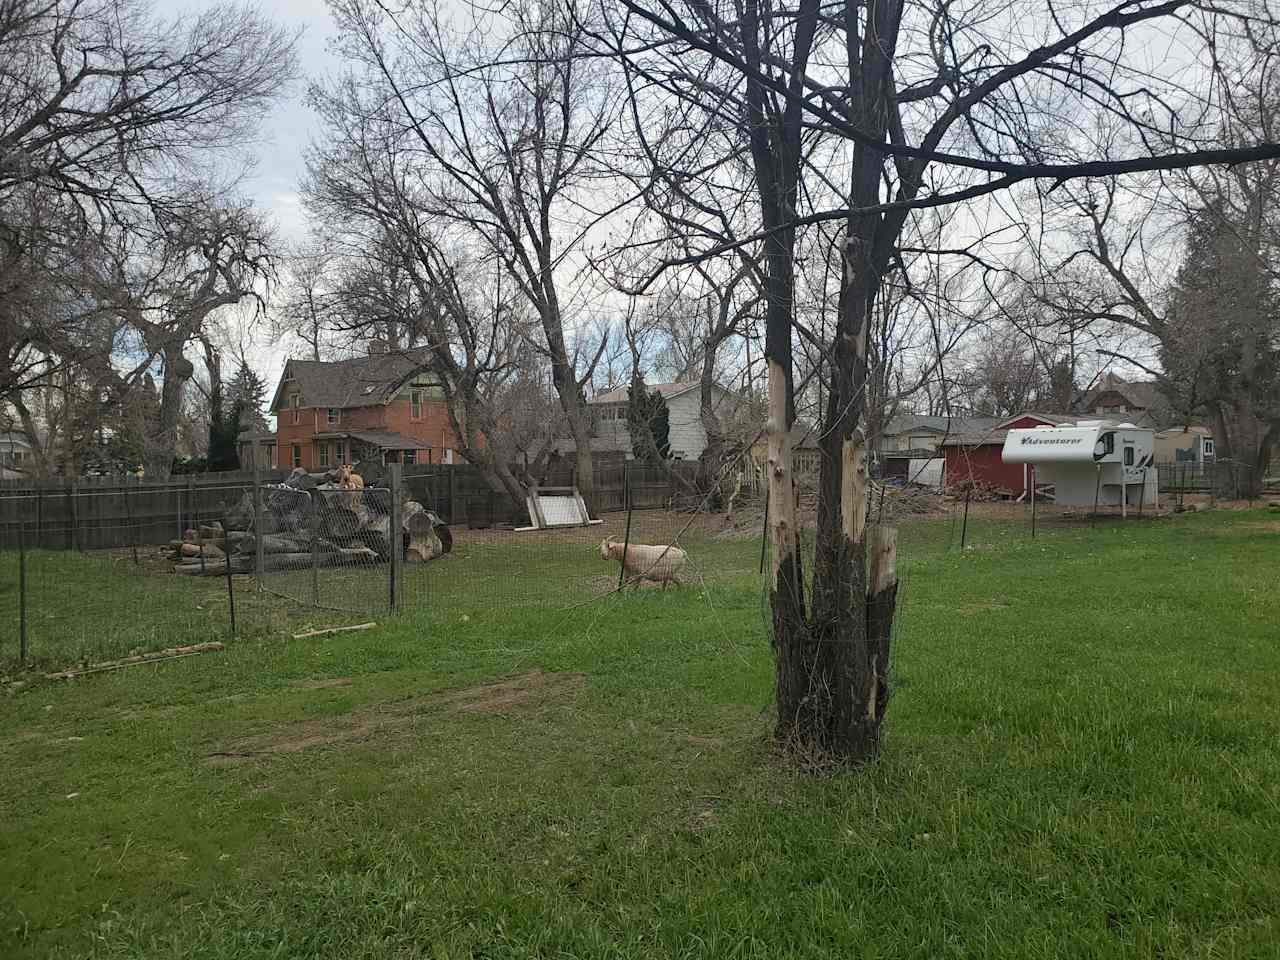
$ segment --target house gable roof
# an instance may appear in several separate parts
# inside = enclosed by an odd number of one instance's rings
[[[1160,406],[1162,398],[1157,384],[1153,381],[1126,381],[1109,372],[1099,384],[1087,392],[1080,404],[1083,410],[1091,410],[1106,396],[1113,394],[1123,400],[1128,408],[1134,412],[1150,410]]]
[[[944,439],[942,446],[982,446],[990,444],[1002,444],[1009,430],[1018,422],[1024,420],[1033,420],[1044,426],[1057,426],[1074,422],[1081,419],[1080,415],[1057,414],[1046,414],[1027,411],[1008,418],[975,418],[975,420],[990,421],[977,427],[973,426],[975,422],[961,423],[960,428]]]
[[[651,384],[645,384],[648,390],[657,392],[667,401],[700,389],[700,381]],[[624,387],[597,394],[588,401],[589,405],[621,403],[629,402],[629,387]],[[728,396],[731,392],[718,384],[713,384],[712,390]]]
[[[300,405],[306,407],[349,408],[388,403],[409,379],[425,370],[429,354],[425,347],[334,361],[322,361],[291,359],[287,362],[271,403],[271,412],[278,412],[285,403],[286,384],[292,381],[300,395]]]

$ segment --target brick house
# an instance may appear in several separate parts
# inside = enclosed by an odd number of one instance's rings
[[[426,350],[388,351],[382,343],[373,341],[367,355],[339,361],[288,360],[270,405],[276,420],[274,462],[282,470],[299,466],[315,472],[373,457],[387,463],[454,463],[458,455],[443,393],[436,379],[424,369]]]

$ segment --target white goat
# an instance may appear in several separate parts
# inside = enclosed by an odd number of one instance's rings
[[[625,545],[626,556],[623,561],[624,543],[615,542],[612,538],[606,538],[600,544],[600,553],[603,560],[622,561],[627,573],[639,579],[662,583],[665,589],[667,583],[679,583],[678,575],[688,561],[688,554],[683,550],[674,546],[631,544]]]

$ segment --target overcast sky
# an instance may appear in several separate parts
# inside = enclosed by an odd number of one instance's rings
[[[282,99],[264,126],[258,168],[245,186],[261,208],[269,212],[276,222],[282,241],[291,242],[305,236],[305,224],[297,193],[298,184],[304,173],[303,152],[316,131],[315,119],[305,103],[307,82],[334,70],[337,62],[328,52],[327,43],[333,32],[331,16],[324,0],[258,0],[261,11],[291,29],[302,29],[303,33],[298,42],[298,59],[302,74]]]

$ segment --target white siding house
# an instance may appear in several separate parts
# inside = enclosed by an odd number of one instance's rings
[[[670,450],[672,459],[695,460],[700,457],[707,444],[706,432],[701,420],[700,384],[696,383],[679,382],[650,385],[646,389],[658,392],[664,397],[668,409]],[[627,423],[628,389],[622,388],[597,395],[588,402],[597,415],[597,436],[609,444],[626,451],[626,457],[631,458],[631,441]],[[732,393],[718,386],[712,386],[717,415],[728,415],[739,400]]]

